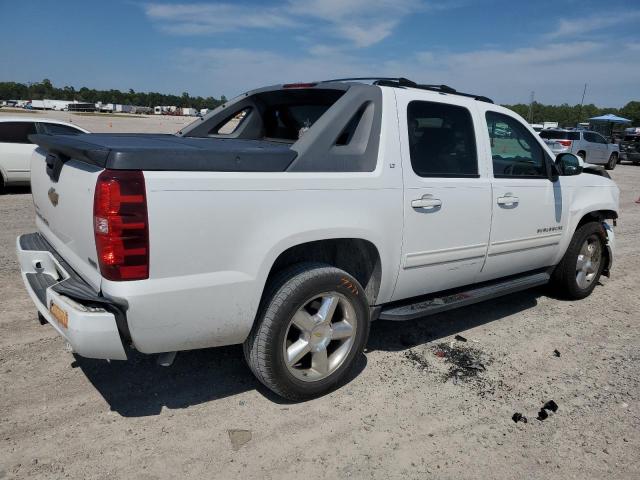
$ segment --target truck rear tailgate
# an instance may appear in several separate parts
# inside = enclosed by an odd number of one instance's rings
[[[99,174],[103,168],[73,159],[66,160],[63,165],[56,153],[47,152],[39,147],[34,153],[31,160],[31,186],[36,215],[36,224],[40,232],[77,273],[90,285],[98,291],[102,280],[97,265],[97,256],[93,228],[93,209],[95,185]]]
[[[81,135],[31,135],[29,139],[40,147],[32,155],[31,168],[31,183],[37,218],[37,226],[42,234],[77,273],[81,275],[92,287],[99,289],[103,278],[99,270],[94,231],[94,194],[99,175],[103,170],[140,171],[218,171],[276,172],[285,170],[298,154],[287,144],[256,140],[181,137],[173,135],[147,134],[85,134]]]

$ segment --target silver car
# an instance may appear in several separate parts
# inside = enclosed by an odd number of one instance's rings
[[[618,162],[619,154],[619,145],[608,142],[606,138],[597,132],[585,130],[561,129],[544,129],[539,134],[556,155],[563,153],[572,153],[581,157],[586,162],[592,164],[604,165],[607,170],[613,170]]]

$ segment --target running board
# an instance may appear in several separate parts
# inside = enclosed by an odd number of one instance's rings
[[[473,304],[545,284],[551,279],[549,273],[543,272],[477,287],[468,290],[419,301],[415,303],[383,307],[378,318],[382,320],[401,321],[414,319]]]

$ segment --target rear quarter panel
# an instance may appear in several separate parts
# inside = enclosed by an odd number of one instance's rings
[[[272,173],[182,172],[145,172],[148,203],[150,242],[150,280],[135,282],[101,282],[104,295],[127,301],[129,326],[135,347],[146,353],[209,347],[243,342],[252,327],[268,274],[276,258],[286,249],[305,242],[334,238],[360,238],[372,242],[378,249],[382,264],[382,276],[378,302],[390,299],[396,281],[402,234],[402,182],[394,99],[386,97],[383,109],[392,109],[392,114],[384,116],[377,169],[373,172],[343,173],[284,172]]]

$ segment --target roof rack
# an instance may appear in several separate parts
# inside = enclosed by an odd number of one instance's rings
[[[351,78],[344,78],[321,81],[320,83],[373,80],[374,85],[385,86],[399,88],[413,88],[432,91],[446,94],[450,94],[462,96],[489,103],[494,103],[490,98],[479,95],[460,92],[449,86],[445,85],[437,85],[419,84],[413,81],[403,77],[355,77]]]

